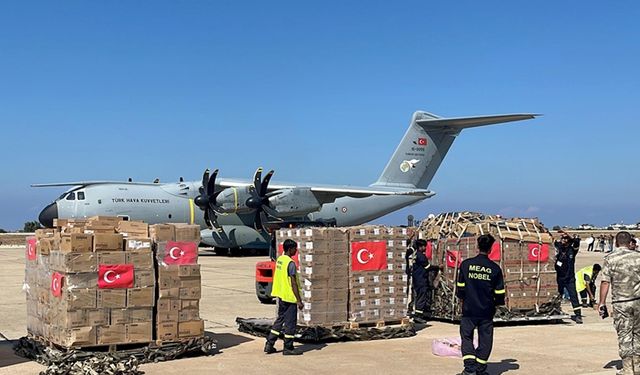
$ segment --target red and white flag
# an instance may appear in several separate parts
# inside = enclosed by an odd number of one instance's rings
[[[418,140],[417,144],[422,146],[426,146],[427,144],[427,139],[425,138],[418,138]]]
[[[387,241],[371,241],[369,242],[351,242],[351,269],[354,271],[387,270]]]
[[[51,288],[52,295],[56,297],[60,297],[62,294],[62,285],[64,276],[57,272],[52,273]]]
[[[104,264],[100,264],[98,270],[98,288],[105,289],[133,288],[134,282],[134,264],[116,264],[110,265]]]
[[[544,262],[548,261],[549,257],[549,244],[541,244],[529,243],[528,246],[528,260],[534,262]]]
[[[433,249],[433,245],[431,241],[427,241],[426,249],[425,252],[425,256],[430,260],[432,259]]]
[[[446,263],[447,267],[453,268],[458,267],[460,266],[461,262],[459,251],[455,251],[450,250],[446,251]]]
[[[196,242],[179,242],[167,241],[165,249],[165,255],[163,260],[165,264],[170,265],[176,265],[197,264],[198,248]]]
[[[26,256],[27,260],[35,260],[36,258],[36,238],[34,237],[27,237],[26,242]]]
[[[492,247],[488,255],[488,259],[495,261],[500,261],[501,259],[501,246],[500,242],[496,241],[492,246]]]

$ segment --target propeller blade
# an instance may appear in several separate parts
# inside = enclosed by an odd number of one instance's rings
[[[209,180],[209,172],[210,172],[208,168],[204,171],[202,179],[202,186],[203,190],[207,185]]]
[[[208,180],[206,187],[206,192],[208,197],[213,197],[215,193],[215,184],[218,172],[218,168],[214,170],[212,175]],[[215,201],[211,203],[211,199],[209,199],[209,204],[214,203],[215,205]]]
[[[267,193],[267,191],[268,185],[274,173],[274,170],[270,170],[267,174],[262,181],[259,192],[259,196],[264,197]]]
[[[254,184],[255,194],[259,194],[260,190],[261,177],[262,171],[263,170],[262,167],[259,167],[256,171],[254,175]]]
[[[263,223],[261,216],[263,213],[261,210],[260,212],[256,212],[254,223],[254,228],[259,231],[260,230],[264,230]]]
[[[280,220],[280,219],[276,210],[275,210],[266,204],[262,206],[262,209],[270,216],[276,219]]]
[[[210,230],[212,228],[211,223],[209,218],[208,209],[205,209],[204,212],[204,219],[205,223]]]

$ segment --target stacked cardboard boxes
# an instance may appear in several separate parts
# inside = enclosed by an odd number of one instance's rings
[[[407,316],[407,280],[405,256],[408,240],[412,235],[412,228],[377,226],[360,226],[349,228],[350,248],[350,265],[349,284],[351,293],[349,300],[349,319],[354,322],[369,323],[383,321],[393,321],[400,320]]]
[[[87,220],[57,220],[55,229],[39,230],[31,241],[35,243],[35,256],[31,252],[32,246],[28,240],[27,253],[26,280],[28,315],[28,331],[33,335],[40,336],[53,343],[67,347],[146,342],[153,339],[153,308],[155,300],[155,272],[151,248],[125,249],[122,234],[117,232],[121,218],[103,217],[94,217]],[[135,235],[148,240],[148,232],[139,231]]]
[[[315,326],[331,326],[345,322],[348,317],[348,276],[349,272],[348,243],[348,232],[337,228],[302,228],[296,229],[279,230],[276,235],[280,254],[283,249],[282,244],[287,239],[291,239],[297,242],[299,251],[294,260],[299,267],[300,275],[300,281],[304,306],[303,310],[299,312],[298,323],[302,325]]]
[[[176,224],[159,224],[150,226],[149,230],[155,247],[156,261],[158,268],[158,293],[156,321],[156,338],[163,341],[172,341],[200,336],[204,335],[204,324],[199,315],[199,301],[201,297],[201,279],[200,266],[197,262],[198,256],[198,245],[200,241],[200,229],[198,225]]]

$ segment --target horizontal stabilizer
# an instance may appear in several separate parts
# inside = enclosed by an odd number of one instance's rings
[[[142,185],[158,185],[158,183],[134,182],[110,181],[79,181],[75,182],[68,182],[54,183],[32,184],[29,186],[34,187],[56,187],[77,186],[101,185],[112,184],[119,184]]]
[[[428,118],[416,120],[416,123],[426,129],[448,128],[454,130],[460,130],[475,127],[522,120],[533,119],[540,114],[507,114],[505,115],[494,115],[469,117],[447,118]]]

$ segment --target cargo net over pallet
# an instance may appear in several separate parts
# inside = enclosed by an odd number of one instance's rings
[[[160,239],[155,232],[159,225],[149,227],[146,223],[122,220],[115,217],[95,217],[85,220],[57,220],[57,228],[37,230],[35,237],[27,239],[25,278],[24,287],[27,299],[27,330],[30,336],[44,343],[64,348],[83,348],[107,345],[119,345],[151,342],[157,338],[174,340],[203,335],[203,326],[197,311],[200,294],[199,268],[197,264],[197,246],[199,239],[199,227],[187,225],[167,225],[166,236]],[[176,302],[168,304],[175,313],[171,315],[175,329],[165,335],[159,325],[165,321],[160,319],[166,300],[159,297],[155,287],[160,287],[160,297],[164,296],[165,274],[172,271],[179,276],[186,275],[184,281],[178,277],[170,284],[176,288],[172,295]]]
[[[356,324],[380,326],[386,322],[400,324],[407,313],[407,279],[404,256],[409,238],[413,231],[409,228],[377,226],[361,226],[346,228],[313,228],[285,229],[277,231],[277,241],[280,254],[283,249],[282,244],[287,238],[298,242],[298,253],[294,260],[298,266],[304,307],[298,318],[298,324],[311,327],[333,327]]]
[[[443,271],[434,284],[434,292],[431,315],[436,318],[451,320],[460,320],[461,307],[455,294],[458,269],[463,260],[478,255],[477,237],[484,234],[491,234],[496,240],[489,254],[489,258],[500,265],[504,275],[506,292],[506,306],[499,307],[495,317],[496,321],[506,321],[548,319],[560,319],[565,317],[561,310],[558,295],[553,262],[553,239],[546,228],[536,219],[506,219],[496,216],[467,212],[441,214],[423,221],[418,230],[418,238],[428,240],[427,256],[434,265],[442,266]]]

